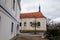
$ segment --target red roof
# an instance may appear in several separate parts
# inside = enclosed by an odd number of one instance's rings
[[[20,14],[20,18],[44,18],[44,15],[40,12],[33,12],[31,13],[22,13]]]

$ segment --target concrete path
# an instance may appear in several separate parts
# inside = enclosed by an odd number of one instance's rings
[[[41,34],[36,34],[24,33],[20,33],[20,35],[16,38],[11,39],[14,40],[49,40],[47,38],[43,38],[39,35]]]
[[[42,38],[38,36],[22,36],[24,37],[20,37],[15,40],[49,40],[46,38]]]

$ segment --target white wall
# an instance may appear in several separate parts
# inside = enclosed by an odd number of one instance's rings
[[[10,15],[8,15],[8,13],[5,12],[0,6],[0,9],[1,11],[0,11],[1,21],[0,21],[0,25],[2,25],[0,26],[0,40],[8,40],[12,38],[17,34],[17,30],[16,29],[17,29],[17,24],[19,24],[19,20],[21,19],[19,18],[20,10],[19,10],[19,7],[17,3],[17,0],[16,0],[16,5],[15,5],[16,7],[14,11],[12,7],[13,7],[13,0],[1,0],[0,3],[4,7],[4,9],[6,9],[9,12],[9,14],[11,14],[15,19],[12,18]],[[13,22],[14,23],[14,27],[13,27],[13,33],[11,34],[11,24]],[[15,19],[17,19],[15,20]],[[16,21],[16,20],[18,20]],[[18,21],[18,22],[17,22]]]
[[[34,30],[35,28],[34,28],[30,26],[30,22],[34,22],[35,20],[35,18],[23,18],[21,19],[22,25],[22,30]],[[46,32],[46,19],[44,18],[36,18],[36,22],[40,22],[40,27],[35,29],[38,30],[45,30]],[[24,22],[26,22],[27,26],[24,26]]]
[[[11,19],[0,11],[1,20],[1,24],[0,28],[1,26],[0,33],[0,40],[8,40],[15,36],[16,34],[16,26],[17,28],[16,23],[17,25],[16,21],[15,21]],[[13,34],[11,34],[11,25],[12,21],[14,23],[13,32]]]
[[[17,0],[16,0],[15,9],[16,14],[15,15],[18,21],[20,22],[20,10],[18,5]]]
[[[12,16],[16,18],[16,21],[17,19],[20,23],[20,18],[19,17],[20,11],[19,6],[17,2],[17,0],[15,0],[15,10],[13,10],[13,0],[1,0],[0,3],[0,5],[1,3],[3,7],[8,11],[9,11]]]
[[[18,14],[20,14],[20,10],[19,10],[19,7],[17,3],[17,0],[16,0],[15,6],[16,7],[15,10],[13,10],[13,0],[0,0],[0,5],[2,5],[3,6],[3,8],[5,8],[3,9],[0,7],[0,16],[1,16],[1,21],[0,21],[0,24],[1,26],[0,26],[0,40],[8,40],[10,39],[13,37],[17,34],[17,30],[16,29],[17,28],[17,24],[19,24],[19,17]],[[14,23],[14,27],[13,27],[13,33],[11,34],[11,23],[13,22]],[[4,11],[4,9],[7,10],[9,12],[9,14],[7,12]],[[11,17],[9,14],[11,14],[13,17]],[[16,18],[14,19],[14,18]],[[14,18],[13,18],[14,17]],[[17,21],[16,20],[17,20]]]
[[[1,26],[1,15],[0,17],[0,28]]]

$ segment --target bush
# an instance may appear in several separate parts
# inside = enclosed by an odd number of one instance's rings
[[[46,37],[50,39],[48,40],[54,40],[58,39],[59,40],[60,38],[60,29],[53,29],[51,30],[47,30],[46,34],[48,34],[45,36],[48,36]],[[56,38],[56,36],[57,36],[57,37]]]

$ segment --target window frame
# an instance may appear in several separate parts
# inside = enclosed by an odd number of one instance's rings
[[[35,26],[32,21],[31,23],[30,21],[30,26],[34,28]]]
[[[12,21],[11,26],[11,35],[13,32],[14,23]]]
[[[17,23],[17,32],[19,29],[19,25]]]
[[[41,23],[39,22],[37,22],[38,25],[36,26],[40,26]]]
[[[32,26],[32,22],[30,22],[30,26]]]
[[[39,22],[38,21],[36,25],[33,24],[33,22],[30,22],[30,26],[32,27],[36,27],[34,26],[39,27],[40,27],[41,23]]]
[[[22,23],[20,21],[20,26],[22,26]]]
[[[24,22],[24,26],[26,26],[26,22]]]
[[[13,0],[13,10],[15,10],[15,0]]]

